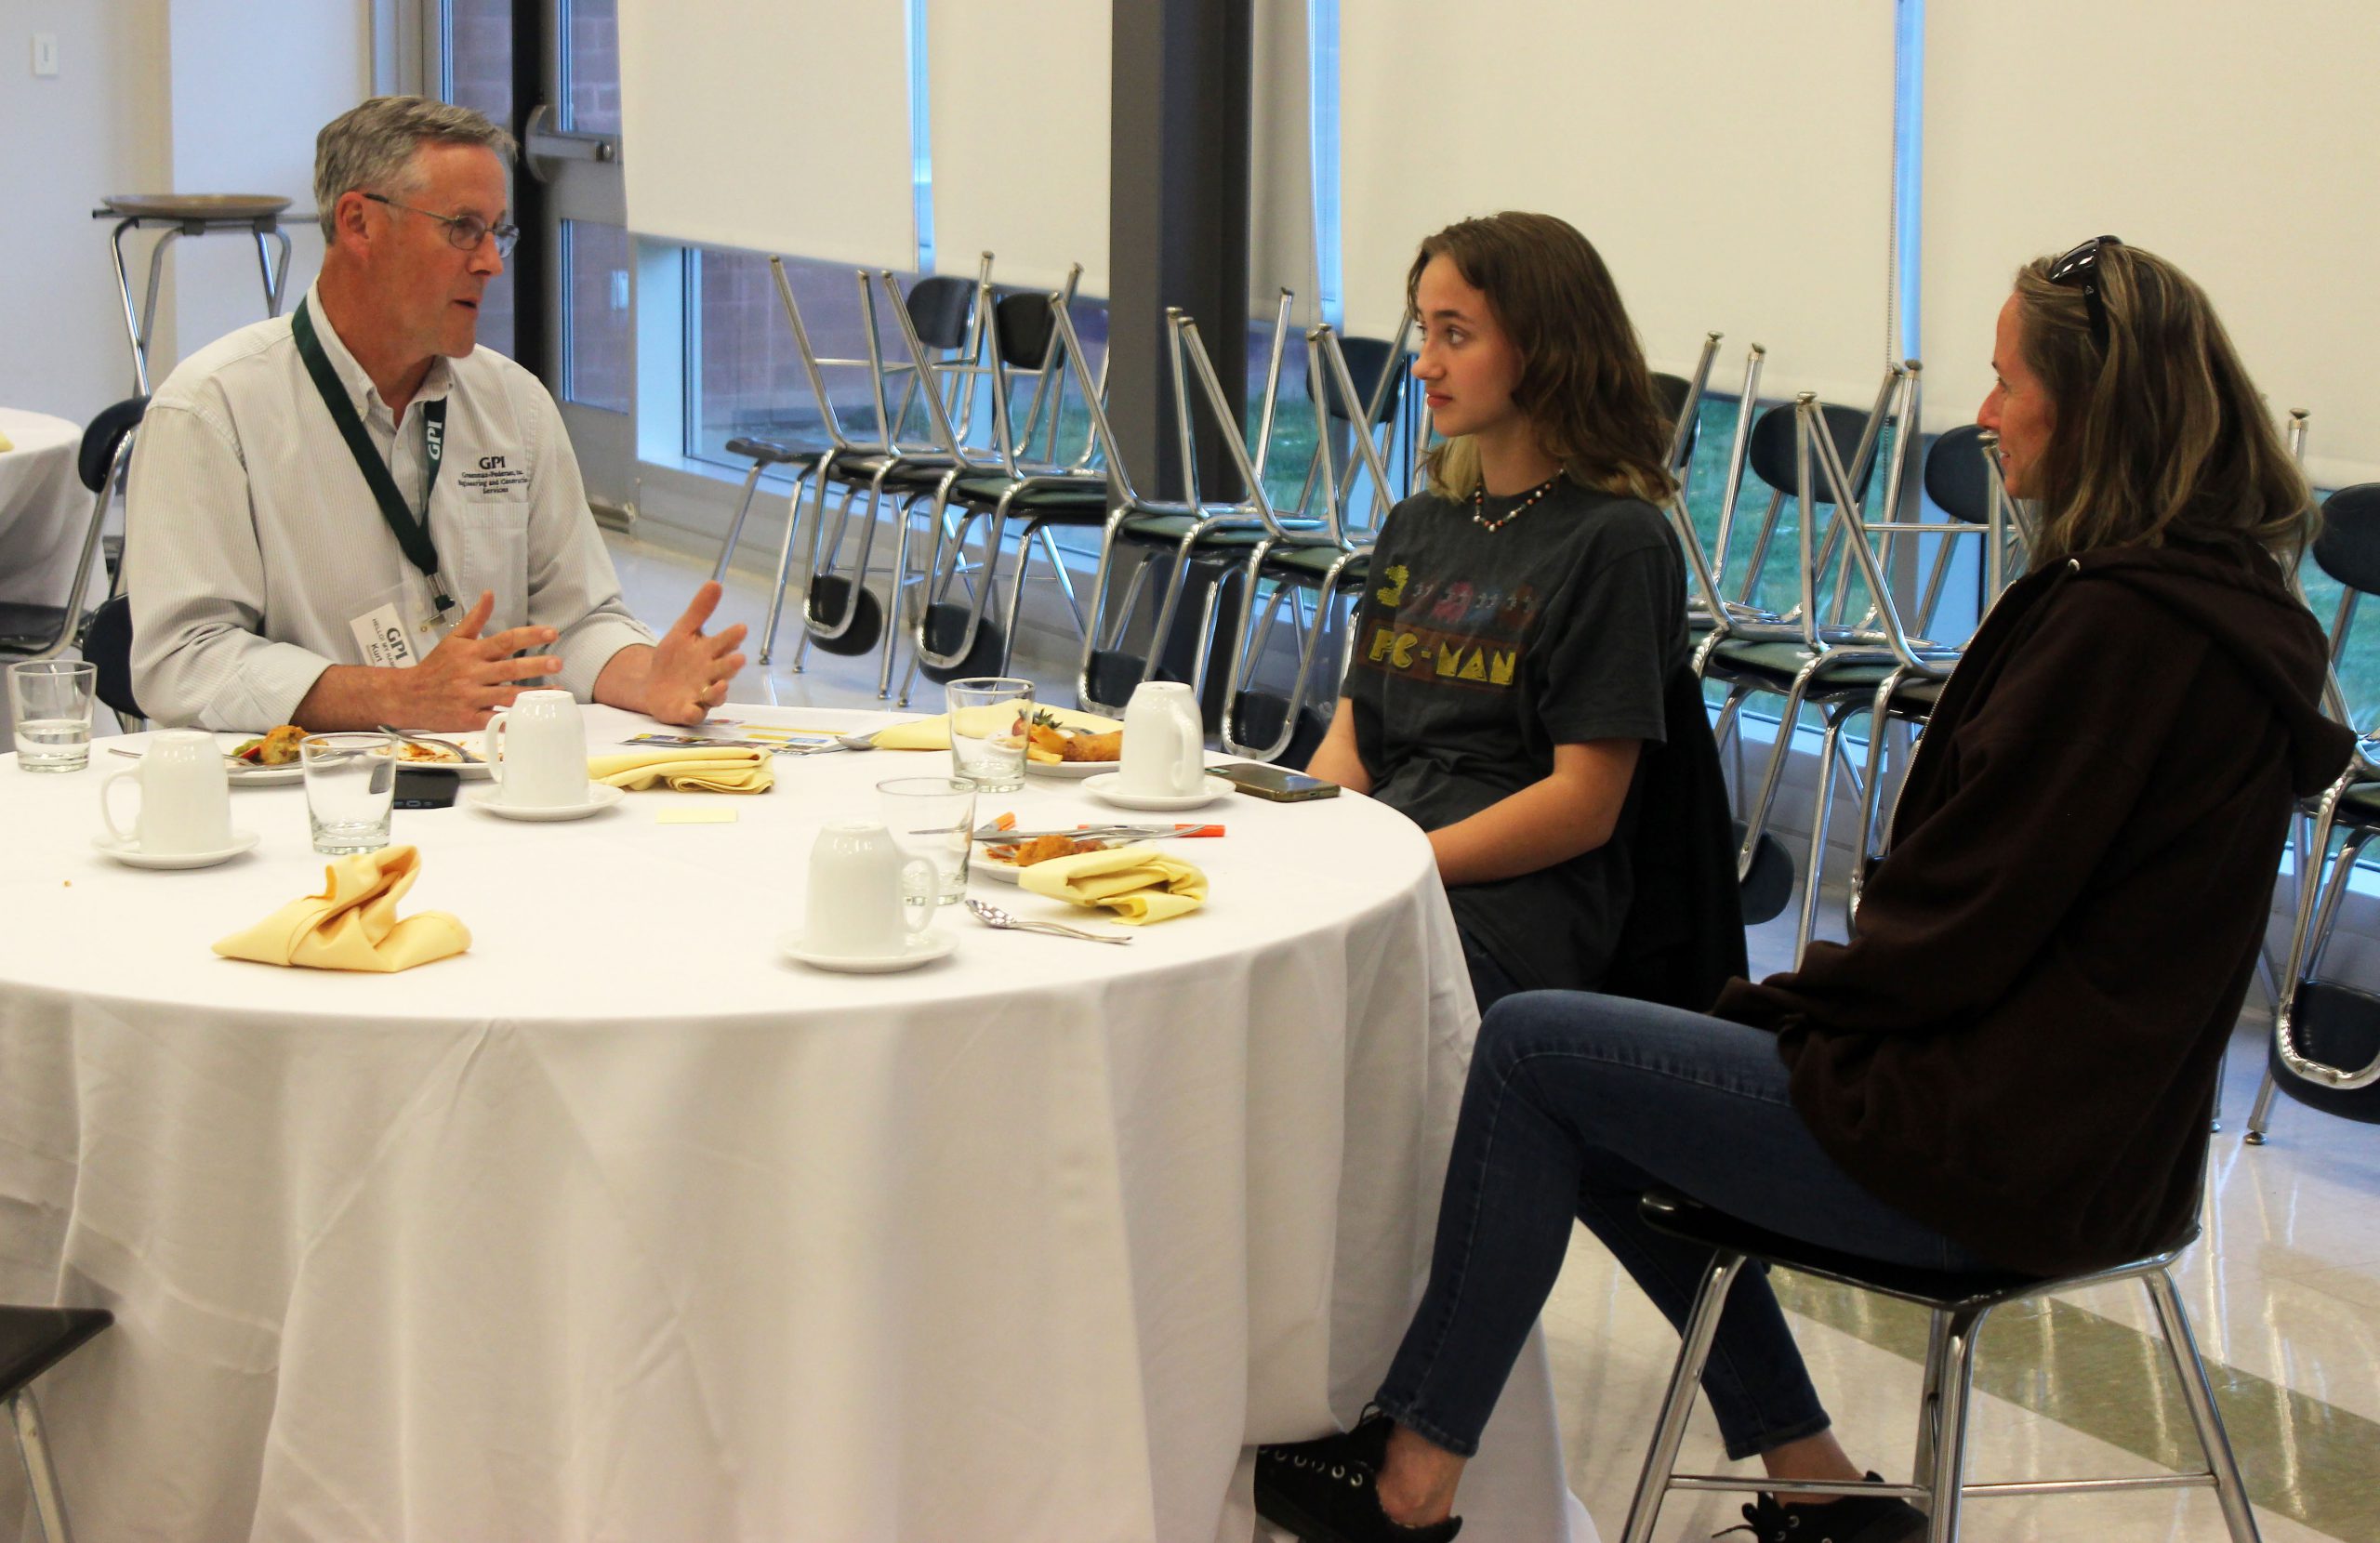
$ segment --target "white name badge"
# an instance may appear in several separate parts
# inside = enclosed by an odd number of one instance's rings
[[[415,649],[398,606],[390,602],[352,620],[350,626],[365,666],[387,667],[407,667],[417,662]]]

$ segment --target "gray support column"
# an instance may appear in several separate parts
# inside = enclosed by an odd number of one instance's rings
[[[1127,464],[1144,487],[1179,497],[1182,485],[1163,333],[1165,308],[1177,306],[1196,317],[1222,380],[1243,413],[1247,370],[1251,0],[1115,0],[1113,7],[1109,335],[1111,416]],[[1197,448],[1202,493],[1214,497],[1238,491],[1218,438],[1202,423]]]

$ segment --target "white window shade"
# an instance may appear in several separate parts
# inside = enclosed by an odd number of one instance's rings
[[[640,234],[694,244],[825,258],[874,268],[907,269],[916,262],[904,7],[889,3],[838,4],[828,0],[774,0],[769,5],[692,5],[674,0],[621,0],[619,10],[623,164],[628,226]]]
[[[2368,352],[2380,329],[2380,287],[2372,281],[2372,254],[2380,244],[2380,137],[2370,104],[2372,61],[2380,58],[2380,10],[2366,0],[2314,0],[2284,9],[2200,5],[2175,11],[2047,0],[1998,0],[1990,6],[1937,5],[1928,9],[1924,268],[1929,426],[1969,420],[1987,389],[1994,323],[2020,262],[2109,232],[2172,259],[2205,289],[2276,415],[2302,406],[2312,413],[2308,471],[2319,486],[2380,479],[2380,379]]]
[[[1108,294],[1111,33],[1110,0],[929,0],[925,8],[937,269],[972,278],[982,251],[994,253],[994,279],[1003,284],[1059,287],[1072,263],[1083,264],[1082,293]]]
[[[1342,8],[1342,230],[1347,330],[1388,336],[1403,310],[1405,274],[1421,237],[1457,218],[1513,208],[1554,213],[1580,229],[1609,264],[1655,368],[1690,369],[1708,330],[1724,331],[1722,389],[1752,341],[1768,346],[1765,397],[1805,389],[1865,407],[1887,362],[1891,269],[1894,24],[1893,0],[1832,0],[1821,7],[1727,0],[1593,0],[1552,7],[1534,0],[1479,0],[1457,10],[1434,0],[1361,0]]]

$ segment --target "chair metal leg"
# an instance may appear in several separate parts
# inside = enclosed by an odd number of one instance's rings
[[[1971,1315],[1953,1313],[1940,1336],[1944,1365],[1937,1385],[1937,1430],[1930,1471],[1919,1479],[1931,1489],[1927,1543],[1954,1543],[1958,1531],[1964,1477],[1964,1450],[1972,1388],[1975,1347],[1984,1320],[1984,1312]]]
[[[47,1443],[31,1387],[22,1388],[8,1399],[9,1411],[39,1528],[46,1543],[71,1543],[71,1535]]]
[[[1648,1543],[1667,1490],[1694,1400],[1729,1290],[1746,1260],[1743,1255],[1715,1251],[1682,1332],[1681,1347],[1654,1435],[1631,1507],[1621,1543]]]
[[[2161,1267],[2141,1277],[2155,1309],[2167,1351],[2181,1382],[2184,1397],[2207,1464],[2232,1543],[2259,1543],[2259,1533],[2186,1311],[2168,1273]]]
[[[1932,1472],[1938,1438],[1942,1378],[1947,1360],[1951,1316],[1947,1311],[1936,1310],[1930,1315],[1928,1346],[1924,1363],[1919,1422],[1911,1468],[1911,1474],[1922,1479]]]
[[[2268,1058],[2259,1090],[2252,1108],[2244,1139],[2246,1144],[2258,1145],[2266,1144],[2271,1110],[2278,1091],[2278,1083]]]
[[[724,583],[734,549],[740,538],[765,463],[756,460],[743,483],[736,510],[725,534],[711,577],[714,582]]]
[[[762,666],[769,665],[780,625],[799,529],[807,475],[806,471],[797,475],[788,502],[786,529],[775,570],[769,612],[758,657]]]
[[[1796,927],[1794,961],[1797,968],[1812,939],[1820,899],[1833,802],[1835,771],[1840,751],[1840,738],[1852,708],[1848,705],[1829,711],[1820,747],[1812,810],[1809,858],[1805,869],[1803,901]]]

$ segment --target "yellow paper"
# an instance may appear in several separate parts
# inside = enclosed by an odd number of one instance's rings
[[[212,949],[220,956],[270,964],[375,972],[393,972],[464,952],[472,941],[463,923],[448,913],[429,910],[399,920],[395,907],[417,877],[421,861],[416,848],[407,845],[339,858],[326,866],[324,892],[297,900],[250,928],[217,942]]]
[[[656,824],[702,824],[737,823],[740,811],[731,806],[703,805],[666,807],[657,812]]]
[[[946,750],[950,748],[948,714],[944,714],[896,724],[876,733],[872,739],[879,749],[922,750]],[[1114,732],[1122,729],[1121,722],[1093,714],[1059,706],[1038,706],[1035,711],[1046,714],[1062,726],[1097,732]],[[980,722],[980,732],[986,733],[1012,723],[1012,708],[998,705],[968,709],[967,726],[972,729]]]
[[[1020,886],[1036,893],[1082,906],[1110,910],[1124,924],[1144,925],[1188,914],[1203,905],[1209,890],[1205,874],[1194,864],[1146,846],[1133,845],[1051,859],[1020,870]]]
[[[664,785],[673,790],[732,793],[762,793],[774,786],[773,757],[768,753],[745,747],[651,747],[589,758],[588,774],[594,781],[633,791]]]

